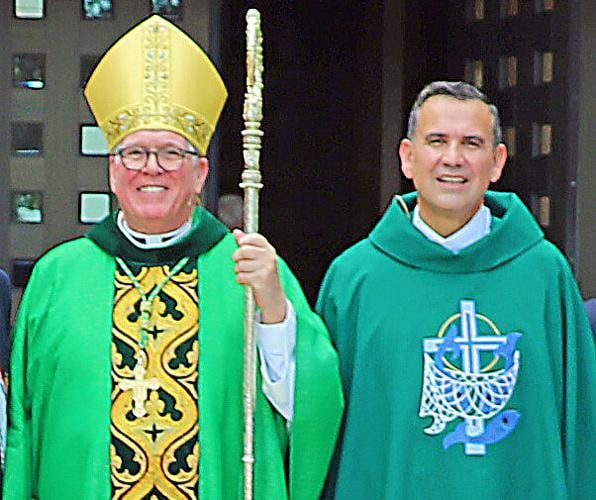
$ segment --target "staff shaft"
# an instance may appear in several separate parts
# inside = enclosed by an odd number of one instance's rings
[[[259,228],[259,191],[262,187],[259,162],[262,136],[261,124],[262,116],[262,92],[263,88],[262,77],[263,66],[262,35],[260,24],[260,13],[255,9],[250,9],[246,16],[247,27],[246,32],[247,45],[246,60],[247,74],[243,116],[245,129],[242,131],[244,167],[240,186],[244,191],[244,231],[248,233],[257,232]],[[251,287],[245,286],[243,402],[244,416],[244,443],[242,460],[244,468],[244,500],[252,500],[254,495],[254,417],[256,405],[256,350],[255,317],[256,304]]]

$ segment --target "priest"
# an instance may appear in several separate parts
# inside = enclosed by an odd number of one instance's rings
[[[342,435],[329,481],[329,498],[342,499],[526,499],[588,500],[594,497],[596,482],[594,462],[596,406],[596,355],[581,297],[567,260],[548,240],[521,200],[513,194],[487,191],[489,184],[500,178],[508,153],[502,142],[498,111],[478,89],[464,82],[432,82],[421,91],[410,113],[408,137],[401,141],[399,151],[403,174],[413,180],[417,191],[394,199],[370,235],[335,259],[325,278],[317,304],[337,346],[346,397],[346,412]]]
[[[342,407],[337,360],[321,320],[310,309],[294,276],[262,235],[231,232],[196,202],[210,170],[206,152],[226,97],[225,85],[207,56],[186,34],[160,16],[152,16],[128,32],[104,54],[84,89],[89,105],[109,144],[109,184],[121,207],[85,236],[57,246],[42,257],[35,266],[19,311],[12,354],[11,405],[4,491],[5,498],[177,498],[238,499],[242,489],[242,445],[243,285],[252,287],[258,307],[257,332],[260,365],[255,423],[255,499],[317,499],[334,445]]]

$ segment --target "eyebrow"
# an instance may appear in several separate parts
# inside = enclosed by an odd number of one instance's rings
[[[447,137],[447,134],[435,132],[431,132],[424,137],[425,141],[436,138],[443,138]]]
[[[479,143],[483,144],[487,141],[482,136],[474,134],[469,134],[471,135],[465,135],[464,138],[465,141],[474,140],[478,141]],[[448,134],[437,132],[433,132],[428,134],[425,136],[425,141],[427,141],[436,138],[443,138],[447,137]]]
[[[482,144],[486,143],[485,138],[479,135],[471,134],[472,135],[468,135],[464,136],[464,139],[467,140],[475,140]]]

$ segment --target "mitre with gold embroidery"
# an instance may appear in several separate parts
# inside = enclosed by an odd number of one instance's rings
[[[221,76],[202,49],[187,35],[172,23],[157,15],[153,15],[125,34],[105,53],[94,70],[85,88],[84,94],[99,126],[106,137],[110,151],[128,135],[138,130],[169,130],[184,136],[197,148],[200,154],[205,155],[227,96],[227,92]]]

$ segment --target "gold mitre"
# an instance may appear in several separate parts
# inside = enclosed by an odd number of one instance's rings
[[[227,91],[219,73],[201,48],[187,35],[172,23],[157,15],[153,15],[125,34],[105,53],[94,70],[86,86],[84,93],[95,119],[106,137],[110,151],[128,135],[138,130],[170,130],[187,138],[202,155],[206,154],[210,140],[227,97]]]

